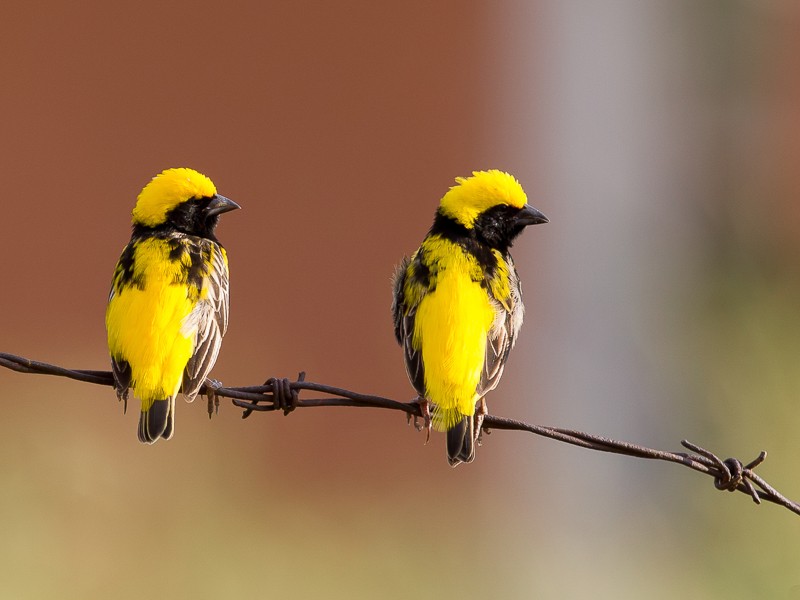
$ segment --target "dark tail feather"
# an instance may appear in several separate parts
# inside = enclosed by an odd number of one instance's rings
[[[167,420],[167,424],[162,434],[161,433],[161,438],[165,440],[169,440],[173,436],[174,430],[175,412],[176,398],[172,397],[169,401],[169,415]]]
[[[174,425],[175,398],[163,400],[156,400],[148,411],[140,413],[140,417],[138,431],[138,437],[141,442],[151,444],[161,438],[168,439],[173,435]]]
[[[450,465],[454,467],[461,463],[468,463],[473,461],[475,457],[474,436],[474,416],[464,416],[454,427],[447,431],[446,436],[446,442],[448,461]]]

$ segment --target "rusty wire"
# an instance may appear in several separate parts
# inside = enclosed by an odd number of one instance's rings
[[[746,464],[735,458],[721,459],[711,452],[686,440],[680,443],[692,453],[663,451],[570,429],[542,426],[502,417],[487,415],[483,422],[483,430],[511,430],[524,431],[588,449],[654,460],[673,462],[711,476],[717,489],[748,494],[757,505],[764,500],[784,507],[800,516],[800,505],[782,495],[753,471],[766,457],[766,452],[761,452],[758,457]],[[300,373],[297,380],[270,378],[263,385],[239,387],[203,386],[200,393],[215,397],[225,397],[231,399],[234,405],[243,409],[242,418],[246,418],[254,412],[267,412],[282,411],[285,415],[297,408],[322,407],[368,407],[404,411],[409,419],[421,417],[420,404],[415,400],[403,402],[317,383],[305,381],[305,373]],[[0,366],[22,373],[52,375],[100,385],[114,386],[111,371],[73,370],[0,352]],[[299,394],[302,390],[326,394],[324,398],[300,399]]]

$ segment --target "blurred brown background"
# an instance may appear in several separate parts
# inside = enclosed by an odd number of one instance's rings
[[[453,177],[486,167],[514,172],[551,224],[530,230],[514,247],[529,312],[500,388],[488,398],[493,413],[589,431],[674,450],[682,437],[745,460],[769,450],[761,474],[790,497],[800,498],[800,315],[798,165],[800,154],[800,10],[794,2],[584,1],[257,3],[26,3],[10,0],[0,10],[0,148],[4,219],[0,350],[76,368],[107,369],[103,315],[112,269],[129,235],[129,214],[141,186],[163,168],[188,165],[205,173],[245,210],[225,216],[219,231],[232,263],[231,324],[214,375],[228,385],[248,385],[306,370],[311,380],[401,399],[412,398],[390,323],[390,274],[402,255],[416,248]],[[5,597],[131,598],[154,594],[182,598],[439,598],[560,598],[791,597],[800,593],[800,521],[786,510],[715,491],[711,481],[678,467],[589,452],[520,433],[498,432],[487,439],[472,466],[447,468],[440,434],[427,447],[399,414],[379,410],[319,409],[242,419],[229,404],[210,422],[201,403],[179,405],[175,439],[148,448],[136,442],[136,403],[125,417],[110,389],[2,370],[0,579]]]

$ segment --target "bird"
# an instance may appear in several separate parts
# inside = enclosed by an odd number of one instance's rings
[[[141,402],[137,439],[150,445],[160,439],[170,439],[174,432],[176,395],[181,391],[188,402],[195,399],[215,363],[228,325],[229,299],[229,269],[226,251],[214,234],[221,214],[240,208],[237,203],[217,193],[216,187],[208,177],[190,168],[170,168],[157,175],[141,190],[132,213],[132,234],[129,242],[124,248],[114,271],[105,318],[114,385],[118,399],[127,402],[129,389]]]
[[[470,177],[458,177],[439,203],[431,228],[414,254],[403,259],[394,274],[392,311],[395,335],[402,348],[407,375],[417,393],[429,435],[431,424],[437,431],[446,431],[447,462],[453,467],[473,461],[483,419],[487,412],[485,396],[498,385],[509,353],[515,342],[523,321],[524,310],[520,281],[509,250],[517,237],[527,226],[549,222],[546,216],[528,204],[525,192],[515,177],[503,170],[474,171]]]

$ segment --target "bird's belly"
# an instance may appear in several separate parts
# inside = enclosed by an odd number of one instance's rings
[[[427,294],[420,303],[416,318],[413,345],[421,349],[425,375],[426,396],[443,410],[457,409],[460,414],[473,414],[476,399],[476,389],[479,384],[484,364],[488,333],[495,319],[496,311],[486,292],[480,285],[467,277],[445,276],[438,282],[435,290]]]
[[[129,288],[120,293],[109,306],[108,316],[109,346],[112,355],[130,363],[132,374],[132,386],[135,394],[144,402],[167,398],[177,393],[181,384],[184,370],[193,352],[194,338],[181,333],[182,324],[192,307],[185,286],[151,283],[144,290]]]

